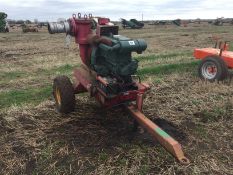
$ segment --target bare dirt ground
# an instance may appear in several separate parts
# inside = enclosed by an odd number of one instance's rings
[[[144,38],[148,44],[148,48],[143,55],[133,55],[140,60],[139,73],[145,81],[151,85],[151,89],[146,96],[143,111],[150,119],[154,121],[182,144],[184,151],[191,162],[188,166],[181,165],[155,141],[146,133],[132,132],[132,119],[123,109],[104,110],[98,106],[94,99],[90,99],[87,94],[76,96],[77,103],[75,112],[68,115],[61,115],[56,112],[51,90],[53,78],[62,73],[71,77],[73,67],[80,65],[78,49],[73,42],[69,49],[64,46],[65,37],[63,34],[49,35],[45,29],[41,30],[37,33],[29,33],[25,34],[19,31],[13,31],[7,34],[0,34],[0,154],[0,174],[147,174],[233,174],[233,95],[232,83],[230,79],[220,83],[210,83],[200,80],[197,75],[197,63],[192,56],[192,52],[195,47],[206,47],[213,46],[212,36],[218,35],[227,40],[233,40],[233,26],[215,26],[204,24],[200,25],[194,24],[187,27],[167,26],[147,26],[143,29],[137,30],[120,30],[120,34],[133,38]]]

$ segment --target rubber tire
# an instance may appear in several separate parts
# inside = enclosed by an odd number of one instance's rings
[[[56,107],[58,111],[58,112],[67,114],[73,111],[74,111],[75,107],[75,98],[74,89],[72,84],[70,80],[67,76],[59,76],[54,79],[53,88],[53,95],[55,99],[56,103]],[[55,92],[57,87],[60,92],[61,102],[60,106],[56,98]]]
[[[221,81],[227,78],[228,76],[228,69],[223,59],[217,56],[208,56],[204,58],[201,62],[198,67],[198,73],[200,78],[203,79],[207,80],[211,82],[213,82],[217,80],[217,81]],[[217,68],[217,72],[216,76],[212,79],[205,79],[207,78],[203,77],[202,72],[202,66],[207,62],[211,62],[215,64]]]

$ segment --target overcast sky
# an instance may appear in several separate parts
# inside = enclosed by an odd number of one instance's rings
[[[117,1],[109,0],[97,0],[93,1],[89,0],[0,0],[0,11],[7,13],[9,19],[27,19],[31,20],[38,19],[39,21],[46,20],[50,21],[54,21],[59,18],[69,18],[71,14],[80,12],[89,14],[91,13],[95,16],[103,16],[108,17],[112,20],[119,20],[119,18],[124,18],[128,19],[133,18],[142,19],[142,13],[144,20],[148,20],[169,19],[175,19],[179,18],[184,19],[209,18],[213,19],[217,17],[233,17],[233,4],[232,0],[180,0],[182,1],[174,0],[146,0],[142,1],[138,0],[115,0]]]

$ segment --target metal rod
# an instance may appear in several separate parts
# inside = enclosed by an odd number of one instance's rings
[[[142,111],[143,101],[143,94],[139,93],[138,95],[137,93],[136,106],[137,104],[137,109],[140,111]]]
[[[219,56],[222,56],[223,49],[221,47],[220,51]]]
[[[221,49],[222,45],[222,41],[220,41],[219,44],[219,49]]]
[[[188,164],[190,163],[189,159],[185,157],[180,144],[174,139],[164,131],[158,126],[149,119],[137,109],[138,108],[133,105],[131,105],[126,107],[132,116],[136,119],[138,123],[148,131],[163,147],[175,157],[177,158],[180,163],[184,164]]]

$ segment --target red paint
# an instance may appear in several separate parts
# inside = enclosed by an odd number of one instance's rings
[[[80,70],[82,69],[75,69],[74,72],[74,76],[76,80],[77,84],[75,85],[74,86],[75,92],[78,93],[87,91],[91,90],[90,89],[91,82],[86,78],[90,75],[85,74],[87,73],[83,71]]]
[[[107,25],[110,21],[110,19],[108,18],[99,18],[98,20],[98,24],[101,25]]]
[[[76,93],[79,93],[88,91],[91,95],[92,96],[94,96],[99,103],[103,106],[107,108],[110,108],[117,105],[127,102],[138,101],[139,106],[141,106],[140,108],[142,108],[142,95],[149,89],[149,86],[145,84],[137,83],[136,84],[138,88],[138,90],[133,90],[122,93],[119,94],[113,97],[110,97],[104,93],[101,89],[92,87],[93,81],[92,83],[91,79],[96,79],[96,77],[83,68],[79,68],[79,69],[74,70],[74,76],[76,80],[76,82],[78,82],[74,87]],[[98,76],[98,80],[100,80],[104,81],[102,77]],[[141,98],[138,97],[140,97],[141,95]]]
[[[76,18],[74,15],[74,17],[70,19],[72,28],[72,33],[74,34],[75,40],[76,43],[79,44],[79,48],[80,56],[82,61],[85,65],[89,65],[90,62],[91,48],[87,40],[89,34],[90,35],[92,33],[91,28],[92,23],[92,19],[86,18]]]

